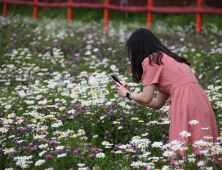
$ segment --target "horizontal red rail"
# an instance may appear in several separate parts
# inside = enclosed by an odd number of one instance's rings
[[[61,3],[50,3],[32,2],[22,1],[4,0],[0,0],[0,3],[14,4],[18,4],[31,6],[44,7],[64,7],[83,8],[92,8],[97,9],[101,8],[102,9],[106,8],[106,9],[123,11],[136,12],[146,12],[165,13],[179,14],[186,13],[203,13],[218,14],[222,14],[222,9],[218,8],[204,7],[135,7],[129,6],[127,7],[103,4],[80,3],[71,2]]]

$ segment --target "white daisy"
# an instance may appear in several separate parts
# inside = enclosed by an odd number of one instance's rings
[[[196,120],[192,120],[188,122],[188,123],[192,125],[197,125],[195,124],[200,123]]]
[[[64,154],[60,154],[56,157],[58,158],[67,156],[67,153],[62,153]]]
[[[184,132],[181,132],[178,134],[182,136],[182,138],[184,137],[187,138],[185,137],[190,137],[191,135],[192,134],[186,131],[182,131]]]
[[[35,166],[40,166],[46,161],[44,160],[40,160],[42,159],[38,160],[35,164]]]
[[[163,156],[168,157],[170,157],[174,155],[174,152],[170,151],[165,151],[163,154]]]
[[[96,154],[96,157],[99,158],[104,158],[105,156],[105,154],[103,153],[100,153]]]

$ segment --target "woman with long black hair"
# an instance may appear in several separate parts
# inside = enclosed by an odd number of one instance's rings
[[[134,100],[148,107],[156,109],[160,109],[170,97],[171,103],[168,113],[170,117],[170,141],[176,140],[184,142],[186,135],[192,134],[189,141],[190,143],[194,143],[195,141],[204,140],[205,136],[212,137],[212,142],[217,142],[218,133],[217,128],[216,120],[210,103],[208,97],[203,89],[199,84],[195,76],[189,66],[190,64],[187,59],[183,58],[172,52],[164,45],[160,41],[152,32],[145,28],[141,28],[133,32],[126,43],[126,48],[128,56],[131,62],[132,76],[133,80],[138,83],[141,81],[143,82],[143,91],[139,93],[130,92],[128,84],[122,85],[116,83],[117,94],[124,97]],[[159,91],[156,98],[154,98],[154,93],[156,87]]]

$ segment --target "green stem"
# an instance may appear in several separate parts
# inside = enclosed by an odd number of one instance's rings
[[[117,127],[116,129],[116,145],[117,143]]]

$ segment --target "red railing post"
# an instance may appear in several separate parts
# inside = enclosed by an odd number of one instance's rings
[[[4,3],[3,8],[3,16],[6,17],[7,15],[7,11],[8,7],[6,3]]]
[[[106,31],[107,31],[108,27],[109,17],[109,10],[106,8],[104,8],[104,17],[103,30]],[[109,4],[109,0],[104,0],[104,4],[108,5]]]
[[[197,34],[201,33],[202,29],[201,26],[202,28],[202,24],[203,14],[201,13],[197,13],[196,22],[196,34]],[[203,0],[198,0],[197,2],[197,6],[200,7],[204,6],[203,5]]]
[[[72,7],[68,7],[67,12],[67,22],[70,23],[72,19]],[[68,0],[68,2],[72,2],[74,0]]]
[[[147,28],[151,30],[152,28],[153,17],[153,13],[151,12],[147,12]],[[148,8],[149,7],[153,7],[153,0],[148,0],[147,3]]]
[[[33,17],[34,20],[37,20],[38,16],[38,7],[36,6],[34,6]],[[33,1],[37,3],[38,1],[39,0],[35,0]]]

